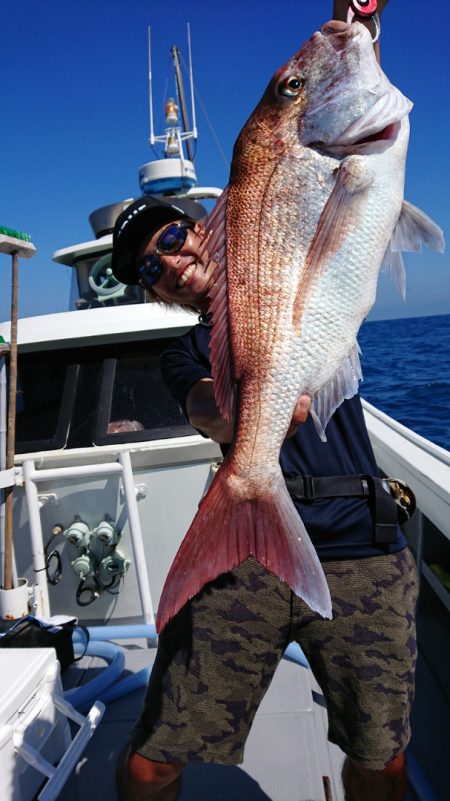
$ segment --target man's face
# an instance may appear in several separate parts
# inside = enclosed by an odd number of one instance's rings
[[[205,231],[197,222],[192,229],[188,229],[186,239],[179,250],[172,254],[166,254],[157,249],[158,240],[168,227],[173,225],[182,220],[164,224],[147,240],[143,244],[138,254],[139,264],[147,257],[157,252],[162,268],[161,276],[152,287],[152,291],[163,301],[199,308],[205,304],[208,292],[212,287],[214,282],[213,275],[217,267],[208,254]]]

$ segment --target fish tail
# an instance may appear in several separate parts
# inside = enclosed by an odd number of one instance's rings
[[[315,611],[324,617],[331,618],[331,601],[327,582],[315,550],[287,491],[284,481],[275,482],[275,489],[262,497],[242,497],[230,487],[229,475],[221,469],[208,491],[179,549],[166,579],[158,609],[156,628],[159,633],[190,598],[197,594],[206,583],[229,571],[251,556],[283,581]]]

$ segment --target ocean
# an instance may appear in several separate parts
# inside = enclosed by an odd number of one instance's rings
[[[360,387],[361,396],[384,412],[414,431],[450,451],[450,315],[435,316],[368,322],[364,323],[359,333],[358,340],[362,352],[361,359],[364,379]]]

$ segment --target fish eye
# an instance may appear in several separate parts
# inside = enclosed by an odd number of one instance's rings
[[[301,90],[304,85],[305,81],[304,77],[301,75],[291,75],[286,78],[279,84],[278,91],[281,95],[292,98],[298,96]]]

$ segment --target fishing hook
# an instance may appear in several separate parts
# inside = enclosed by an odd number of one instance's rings
[[[351,0],[347,15],[347,23],[350,24],[353,22],[354,18],[369,19],[373,20],[375,27],[375,33],[371,40],[374,45],[379,40],[381,29],[380,19],[377,10],[377,0]]]

